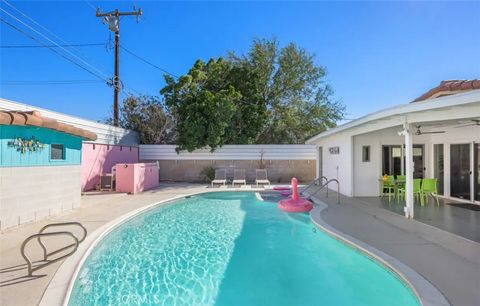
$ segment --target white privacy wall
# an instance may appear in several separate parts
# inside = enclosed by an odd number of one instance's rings
[[[134,146],[138,146],[138,134],[133,131],[97,122],[76,117],[29,105],[0,98],[0,110],[5,110],[10,111],[14,110],[25,111],[29,111],[38,110],[43,116],[54,119],[64,123],[68,124],[96,133],[98,138],[94,143],[114,145]]]
[[[263,151],[263,160],[316,160],[316,150],[314,145],[226,145],[216,150],[212,153],[209,149],[199,150],[192,152],[182,152],[178,154],[175,150],[176,145],[139,145],[139,159],[142,160],[260,160]]]
[[[317,142],[317,147],[322,147],[322,175],[329,179],[337,179],[340,183],[340,193],[347,196],[353,196],[352,183],[352,138],[350,134],[346,133],[340,133],[333,136],[323,138]],[[329,148],[338,147],[339,149],[339,154],[331,154]],[[332,188],[336,188],[334,185]]]

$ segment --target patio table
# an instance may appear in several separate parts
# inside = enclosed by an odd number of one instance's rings
[[[398,194],[398,188],[405,185],[406,181],[407,180],[400,179],[402,180],[396,179],[394,179],[394,198],[396,198]],[[383,197],[383,183],[387,182],[382,178],[377,179],[382,183],[380,193],[381,193],[380,197]]]

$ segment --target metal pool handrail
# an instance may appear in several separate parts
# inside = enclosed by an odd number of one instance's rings
[[[48,224],[41,228],[39,232],[28,237],[22,243],[20,251],[22,256],[25,260],[27,264],[28,270],[28,276],[32,276],[33,271],[35,271],[67,257],[71,255],[78,249],[78,245],[85,240],[87,234],[87,230],[81,223],[77,222],[63,222],[61,223],[54,223]],[[43,261],[47,261],[44,263],[32,268],[32,262],[29,257],[25,253],[25,247],[31,240],[36,238],[43,251]],[[64,235],[69,236],[73,239],[73,243],[49,253],[48,252],[46,247],[41,239],[42,237],[55,236],[59,236]],[[83,236],[79,238],[69,231],[61,231],[43,233],[46,229],[51,227],[68,226],[73,226],[71,225],[77,226],[81,228],[83,232]],[[52,260],[48,260],[48,256],[54,255],[59,253],[73,247],[73,248],[70,252]]]
[[[70,232],[64,231],[59,232],[39,233],[32,235],[25,239],[21,246],[21,255],[25,260],[27,264],[28,268],[28,276],[32,276],[33,271],[40,269],[71,255],[78,249],[79,242],[76,236],[75,236]],[[29,241],[33,239],[48,236],[59,236],[64,235],[70,236],[74,240],[74,244],[68,246],[75,246],[72,251],[64,255],[54,259],[46,262],[35,267],[32,267],[32,262],[29,257],[25,253],[25,248]]]
[[[78,244],[84,241],[87,235],[87,231],[86,229],[81,223],[77,222],[62,222],[60,223],[54,223],[48,224],[41,228],[38,234],[43,234],[43,233],[46,229],[51,227],[66,226],[73,226],[71,225],[79,226],[83,231],[83,237],[79,238],[75,236],[78,241]],[[43,250],[44,258],[46,261],[48,256],[56,254],[73,246],[75,244],[71,244],[64,247],[60,249],[54,251],[50,253],[47,253],[47,251],[46,246],[42,243],[41,238],[43,236],[38,236],[37,239],[39,243]],[[72,235],[74,234],[70,232]]]
[[[340,204],[340,185],[338,180],[336,179],[329,179],[331,180],[327,180],[327,181],[325,184],[321,185],[319,189],[318,189],[313,193],[309,196],[311,197],[318,193],[321,190],[325,187],[326,187],[332,182],[336,182],[337,184],[337,204]],[[328,188],[326,188],[326,196],[328,199]]]
[[[301,193],[304,194],[306,191],[307,190],[311,187],[315,185],[317,181],[318,182],[321,183],[322,180],[329,181],[327,180],[329,179],[324,176],[320,176],[322,177],[315,178],[312,183],[310,183],[304,190],[303,189]]]

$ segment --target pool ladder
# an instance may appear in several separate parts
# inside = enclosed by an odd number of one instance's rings
[[[304,189],[301,192],[302,195],[307,193],[305,192],[313,186],[320,185],[322,185],[321,184],[323,180],[328,181],[328,179],[324,176],[320,176],[322,177],[315,178],[312,183],[311,183]]]
[[[328,190],[329,192],[328,185],[331,183],[335,182],[337,186],[337,204],[340,204],[340,185],[338,180],[336,179],[328,179],[324,176],[321,177],[316,179],[302,191],[302,194],[313,185],[316,185],[316,182],[318,182],[320,187],[312,193],[307,195],[310,199],[321,190],[326,187],[326,196],[328,199]],[[321,184],[324,179],[326,183]]]
[[[39,232],[28,237],[22,243],[20,251],[22,256],[25,260],[27,264],[28,270],[28,276],[32,276],[33,272],[54,263],[67,257],[73,254],[77,250],[80,243],[84,241],[87,235],[87,230],[81,223],[77,222],[63,222],[61,223],[54,223],[48,224],[41,228]],[[34,267],[33,268],[32,261],[25,253],[25,248],[29,242],[36,238],[41,247],[43,251],[43,260],[45,263],[40,264]],[[48,252],[46,247],[41,238],[43,237],[56,236],[63,236],[72,237],[73,243],[49,253]],[[45,233],[44,231],[49,228],[54,227],[59,227],[63,226],[77,226],[81,228],[83,232],[83,236],[79,238],[69,231],[61,231],[49,232]],[[48,260],[49,256],[57,254],[72,247],[74,248],[68,253],[56,258]]]

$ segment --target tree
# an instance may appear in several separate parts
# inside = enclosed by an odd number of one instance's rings
[[[139,132],[139,142],[142,144],[174,144],[176,140],[176,134],[175,123],[173,118],[159,97],[151,96],[130,96],[124,100],[124,101],[120,111],[120,126],[124,128],[133,130]]]
[[[336,125],[337,121],[343,118],[345,109],[340,102],[333,100],[333,90],[325,81],[326,71],[325,67],[316,65],[314,55],[292,43],[280,49],[277,40],[255,39],[248,53],[240,56],[231,51],[226,58],[211,59],[207,64],[198,59],[187,74],[176,80],[169,76],[165,75],[166,85],[161,91],[165,98],[166,104],[175,118],[178,132],[177,149],[192,151],[198,148],[210,147],[212,151],[216,148],[225,144],[274,143],[303,143],[306,139]]]
[[[229,139],[228,132],[237,109],[236,103],[242,97],[236,89],[228,83],[229,63],[219,57],[218,61],[212,59],[207,63],[198,60],[187,74],[176,80],[169,76],[165,76],[166,85],[161,91],[165,98],[166,103],[176,120],[178,134],[177,143],[177,152],[183,150],[192,151],[198,148],[209,147],[212,151],[226,143]]]
[[[333,90],[324,80],[326,73],[326,68],[315,64],[313,55],[292,43],[281,49],[276,40],[255,39],[250,50],[246,55],[240,56],[230,53],[229,59],[235,67],[242,67],[256,77],[250,77],[250,91],[240,91],[245,100],[255,101],[261,99],[257,104],[266,106],[267,110],[266,120],[256,139],[256,143],[302,143],[310,137],[321,132],[330,127],[334,127],[337,121],[343,118],[345,110],[344,106],[338,101],[333,100]]]

